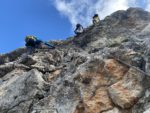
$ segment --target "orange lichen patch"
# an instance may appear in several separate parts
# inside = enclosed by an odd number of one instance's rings
[[[121,64],[117,61],[113,59],[108,59],[104,61],[106,62],[104,63],[98,63],[90,64],[90,65],[85,72],[83,72],[78,76],[78,80],[84,84],[87,85],[96,86],[94,87],[104,86],[108,86],[114,83],[115,83],[123,78],[123,77],[127,72],[129,70],[128,67],[122,64]]]
[[[119,81],[119,82],[113,85],[109,88],[109,93],[111,97],[111,99],[112,99],[114,103],[123,108],[123,109],[132,107],[138,100],[139,99],[134,92],[135,91],[130,90],[127,88],[123,86],[123,81]]]
[[[119,80],[119,79],[123,79],[122,78],[128,70],[129,69],[125,66],[116,61],[117,60],[111,59],[107,59],[109,60],[105,60],[105,67],[106,71],[107,71],[114,77]]]
[[[85,73],[81,75],[80,74],[80,79],[83,84],[87,85],[96,86],[94,87],[101,86],[106,86],[110,85],[108,80],[104,75],[103,73],[89,72],[87,72]]]
[[[118,91],[114,96],[116,101],[118,97],[119,98],[121,98],[118,102],[124,101],[121,96],[122,95],[125,95],[125,102],[122,106],[126,108],[128,108],[131,106],[130,103],[131,101],[131,104],[136,102],[137,99],[135,95],[126,87],[122,85],[123,83],[122,84],[123,80],[121,83],[115,84],[113,83],[115,83],[120,80],[123,79],[127,72],[128,72],[129,68],[124,65],[113,59],[107,59],[109,60],[105,60],[105,64],[104,65],[100,65],[96,63],[90,65],[85,72],[80,73],[76,79],[78,81],[82,84],[81,89],[81,94],[82,100],[83,102],[82,107],[78,105],[78,108],[76,108],[76,112],[74,113],[98,113],[109,110],[113,109],[114,105],[113,107],[112,101],[113,95],[112,96],[111,94],[112,93],[113,94],[113,89],[112,92],[111,93],[109,92],[110,93],[111,97],[108,95],[108,88],[111,84],[114,84],[114,85],[111,86]],[[118,94],[119,92],[121,95]],[[116,104],[114,101],[113,102]],[[110,87],[109,89],[111,89]]]
[[[83,100],[86,112],[89,113],[99,113],[106,110],[111,109],[113,107],[110,99],[109,98],[108,93],[107,95],[107,90],[105,88],[101,88],[97,90],[96,90],[95,94],[92,96],[87,96],[90,94],[85,94],[84,92],[83,99]]]

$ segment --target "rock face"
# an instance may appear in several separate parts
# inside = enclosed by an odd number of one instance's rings
[[[125,11],[118,11],[107,17],[95,26],[91,26],[82,34],[68,39],[64,41],[52,41],[56,45],[56,49],[35,49],[30,55],[25,48],[21,48],[7,54],[0,55],[0,113],[149,113],[150,111],[150,38],[150,13],[138,8],[130,8]]]
[[[143,89],[142,83],[144,76],[144,74],[139,72],[135,69],[131,68],[126,74],[122,80],[116,83],[109,87],[109,93],[111,98],[114,103],[124,109],[127,108],[129,108],[133,106],[138,100],[141,97]]]

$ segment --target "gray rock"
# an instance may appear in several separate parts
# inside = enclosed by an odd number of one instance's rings
[[[7,113],[7,112],[11,113],[15,111],[17,111],[17,113],[21,113],[22,112],[26,113],[28,112],[30,107],[29,107],[34,99],[36,94],[38,93],[38,91],[42,90],[43,87],[45,83],[42,77],[42,74],[36,70],[29,71],[29,72],[19,76],[18,75],[14,76],[10,79],[2,84],[0,88],[1,91],[0,96],[0,109],[1,113]],[[26,108],[24,108],[25,106]],[[23,110],[25,109],[25,111]]]
[[[122,10],[114,13],[107,17],[95,26],[89,26],[82,35],[71,37],[66,40],[52,41],[50,42],[56,45],[56,49],[47,49],[45,48],[41,49],[37,48],[30,53],[26,48],[20,48],[12,52],[6,54],[0,55],[0,113],[149,113],[150,111],[150,38],[150,13],[139,8],[130,8],[127,10]]]

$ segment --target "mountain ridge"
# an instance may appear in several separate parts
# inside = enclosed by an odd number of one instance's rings
[[[93,25],[86,28],[83,34],[66,39],[68,40],[56,41],[49,41],[55,45],[56,45],[56,49],[35,49],[31,54],[27,54],[26,48],[21,48],[6,54],[0,55],[0,112],[3,113],[149,113],[150,111],[150,76],[150,48],[149,44],[150,40],[150,33],[149,29],[150,17],[150,13],[139,8],[130,8],[125,11],[118,11],[105,18],[106,19],[100,21],[98,25]]]

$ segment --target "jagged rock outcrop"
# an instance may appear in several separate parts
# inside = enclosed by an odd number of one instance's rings
[[[83,34],[68,39],[64,41],[52,41],[56,45],[56,49],[37,49],[30,54],[28,54],[27,50],[24,48],[19,49],[7,54],[0,55],[0,113],[149,113],[150,111],[150,38],[150,30],[149,32],[150,24],[150,13],[138,8],[130,8],[126,11],[118,11],[107,17],[97,25],[88,27]]]

